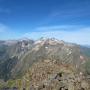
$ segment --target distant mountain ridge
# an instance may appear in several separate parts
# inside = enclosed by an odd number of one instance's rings
[[[11,79],[18,80],[16,79],[21,79],[27,72],[32,66],[34,64],[39,62],[43,62],[45,60],[49,60],[53,61],[55,60],[56,62],[66,66],[66,65],[70,65],[77,69],[79,73],[81,72],[86,75],[89,75],[90,73],[90,48],[89,48],[79,45],[66,42],[62,41],[64,40],[60,40],[53,38],[42,38],[40,39],[35,41],[30,39],[13,40],[4,41],[0,41],[0,79],[6,81],[10,80]]]
[[[82,45],[89,48],[90,48],[90,45]]]

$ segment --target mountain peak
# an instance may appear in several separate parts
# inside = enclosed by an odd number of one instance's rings
[[[41,38],[34,43],[36,44],[45,44],[54,45],[59,44],[63,44],[66,43],[62,40],[59,40],[55,38]]]

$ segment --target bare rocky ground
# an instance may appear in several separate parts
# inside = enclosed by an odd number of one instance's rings
[[[40,61],[36,63],[34,63],[30,69],[28,69],[27,73],[24,75],[22,79],[19,79],[15,80],[15,87],[12,87],[11,89],[7,87],[8,88],[1,89],[4,90],[90,90],[90,84],[83,74],[82,72],[78,72],[72,65],[66,64],[62,64],[58,62],[55,60],[43,60],[45,61]]]
[[[41,61],[35,64],[31,67],[27,73],[23,78],[24,82],[23,84],[23,88],[25,88],[25,90],[90,90],[89,84],[88,82],[82,73],[78,73],[76,69],[69,65],[65,65],[60,63],[60,64],[54,60],[53,61],[51,60],[43,60],[45,61]]]

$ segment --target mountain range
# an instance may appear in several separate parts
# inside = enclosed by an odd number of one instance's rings
[[[1,88],[0,90],[36,90],[90,90],[89,86],[90,84],[90,79],[87,80],[87,76],[89,79],[90,73],[90,48],[88,47],[76,44],[69,43],[62,40],[58,40],[54,38],[42,38],[40,39],[35,41],[35,40],[28,39],[10,40],[5,40],[7,41],[1,40],[0,43],[0,88]],[[76,86],[72,85],[71,81],[76,83]],[[68,85],[65,80],[65,82],[64,82],[65,78],[68,82],[71,82]],[[76,81],[76,79],[80,79],[80,83],[78,84],[79,81]],[[45,84],[45,82],[47,82],[50,84]],[[60,80],[62,81],[55,81],[57,80],[61,79]],[[10,88],[14,88],[15,89],[10,89]],[[80,85],[80,86],[77,85],[81,84]],[[60,84],[63,83],[65,84]]]

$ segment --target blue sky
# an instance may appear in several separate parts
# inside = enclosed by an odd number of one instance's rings
[[[61,39],[65,41],[72,42],[80,44],[89,44],[90,46],[90,39],[89,41],[90,35],[90,0],[0,0],[0,40],[14,39],[18,39],[23,37],[27,37],[33,39],[37,39],[43,36],[44,37],[54,37],[61,40]]]

